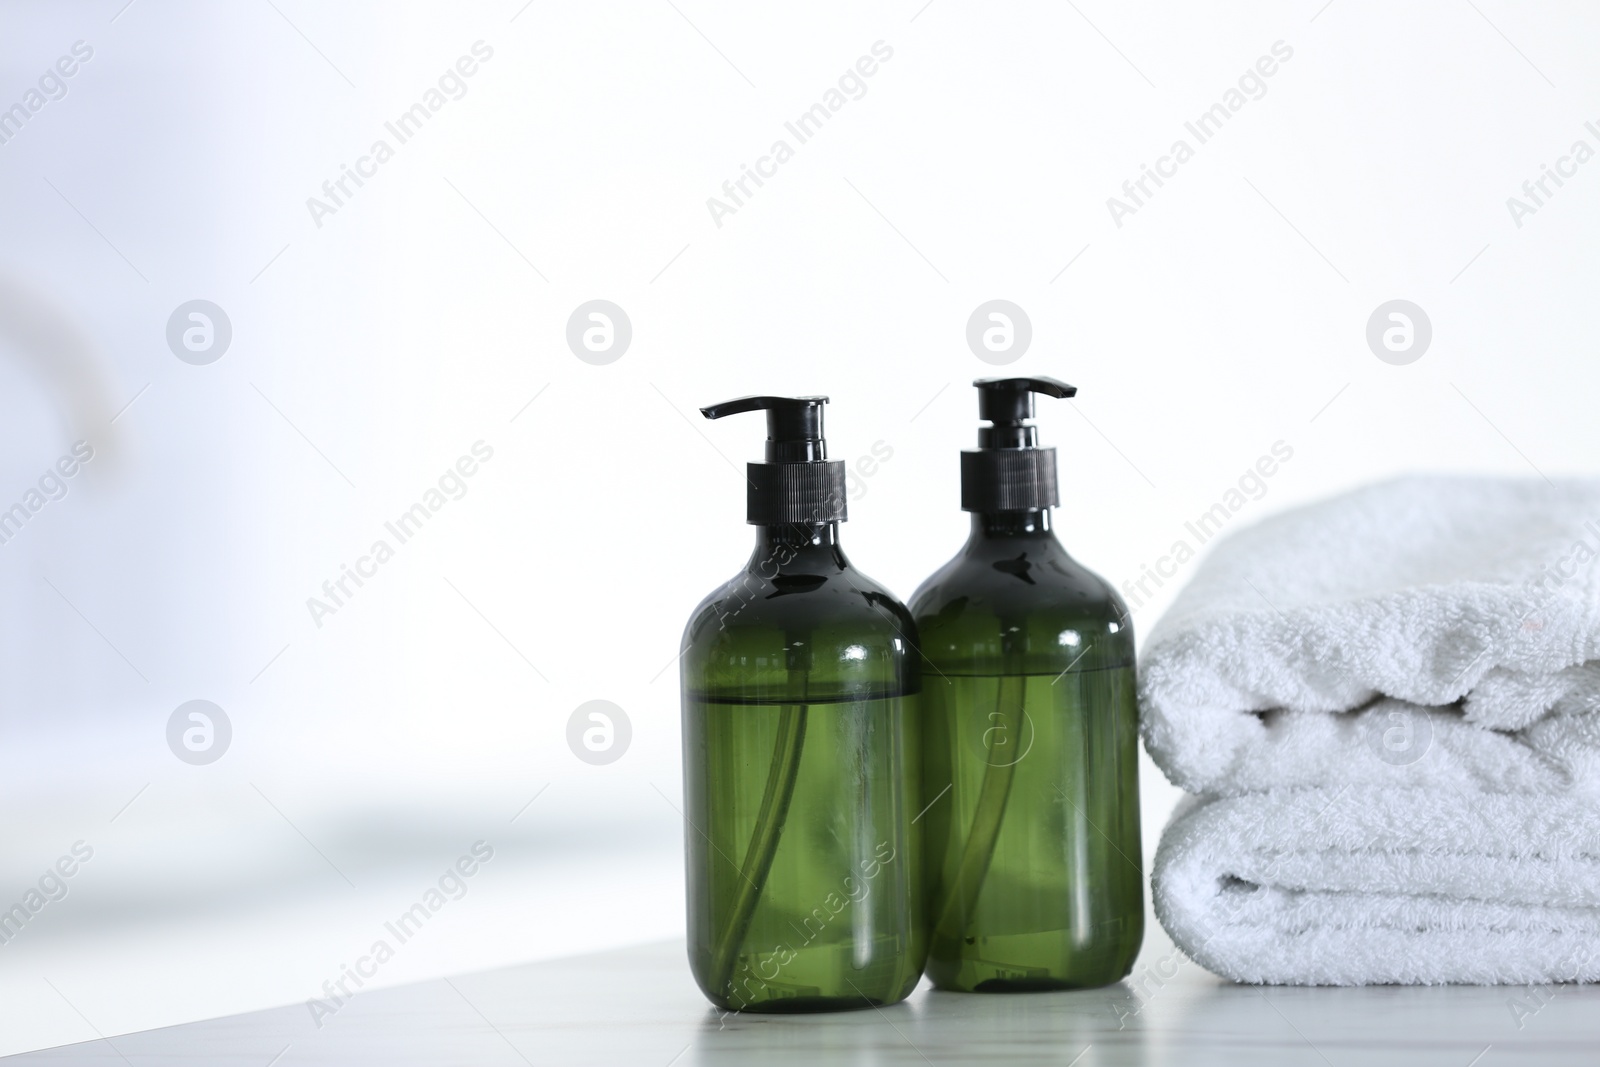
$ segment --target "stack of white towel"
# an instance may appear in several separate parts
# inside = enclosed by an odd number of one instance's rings
[[[1275,517],[1220,541],[1148,639],[1141,678],[1144,734],[1149,752],[1173,782],[1194,794],[1174,815],[1158,850],[1152,884],[1157,914],[1178,945],[1209,970],[1240,981],[1309,984],[1424,983],[1522,983],[1600,980],[1600,483],[1428,477],[1388,482]]]

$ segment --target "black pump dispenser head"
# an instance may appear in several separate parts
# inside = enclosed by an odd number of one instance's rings
[[[1059,505],[1055,448],[1038,448],[1036,428],[1026,422],[1034,417],[1034,393],[1068,399],[1076,394],[1075,387],[1050,377],[982,378],[973,382],[979,391],[979,416],[993,425],[979,427],[979,449],[961,452],[962,510],[974,512],[1038,510]]]
[[[828,461],[823,430],[823,405],[829,402],[826,396],[787,397],[769,396],[746,396],[699,409],[708,420],[755,410],[767,411],[766,463],[747,463],[747,522],[754,525],[795,524],[821,524],[846,521],[845,478],[844,461]]]

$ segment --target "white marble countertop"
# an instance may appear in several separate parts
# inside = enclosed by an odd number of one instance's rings
[[[1600,1060],[1600,986],[1315,989],[1243,987],[1224,982],[1180,956],[1156,930],[1130,980],[1108,989],[1052,994],[955,995],[924,988],[897,1007],[813,1016],[722,1016],[710,1009],[690,980],[681,942],[667,942],[360,993],[318,1027],[305,1004],[78,1044],[4,1059],[5,1064],[191,1064],[266,1067],[321,1065],[593,1064],[686,1067],[698,1064],[1051,1064],[1076,1067],[1117,1064],[1254,1065],[1498,1067],[1502,1065],[1591,1065]]]

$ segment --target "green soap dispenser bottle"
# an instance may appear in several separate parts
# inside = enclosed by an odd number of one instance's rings
[[[755,548],[744,569],[696,607],[682,640],[682,710],[689,958],[695,979],[709,1000],[723,1009],[768,1012],[826,1011],[892,1004],[909,995],[919,981],[927,953],[920,837],[920,726],[916,698],[920,686],[914,624],[906,607],[849,563],[839,546],[839,524],[846,519],[844,463],[826,460],[822,397],[747,397],[701,409],[707,418],[765,409],[768,422],[765,462],[748,464],[747,522],[757,527]]]
[[[1111,984],[1129,973],[1143,936],[1143,879],[1140,835],[1134,640],[1125,606],[1111,585],[1070,557],[1051,530],[1051,510],[1059,501],[1054,448],[1038,448],[1032,396],[1072,397],[1075,387],[1043,378],[979,379],[979,449],[961,453],[962,508],[971,513],[971,534],[962,552],[924,583],[911,601],[924,655],[925,824],[931,934],[928,975],[941,990],[993,992],[1079,988]]]

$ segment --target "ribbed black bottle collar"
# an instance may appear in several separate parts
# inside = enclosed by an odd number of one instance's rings
[[[841,461],[816,460],[798,463],[747,463],[747,523],[754,525],[797,524],[823,524],[847,521],[845,464]]]
[[[962,509],[971,512],[992,512],[1036,510],[1060,505],[1055,448],[987,449],[965,450],[961,454]]]

